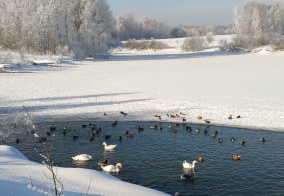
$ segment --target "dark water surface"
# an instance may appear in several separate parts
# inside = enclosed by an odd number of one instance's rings
[[[63,122],[59,123],[47,123],[38,125],[42,130],[41,134],[47,137],[47,145],[53,137],[45,135],[51,126],[56,126],[53,154],[55,165],[62,167],[78,167],[102,171],[96,161],[106,159],[112,164],[122,162],[123,166],[121,173],[115,176],[125,181],[148,187],[174,195],[175,192],[179,192],[183,195],[284,195],[284,133],[236,128],[188,124],[182,124],[176,127],[177,133],[172,132],[169,127],[170,123],[146,122],[118,122],[117,126],[112,127],[110,122],[92,122],[102,129],[100,133],[96,135],[94,141],[90,142],[90,131],[89,122]],[[34,149],[41,151],[43,145],[37,141],[33,135],[25,133],[16,135],[20,138],[20,144],[11,143],[32,161],[41,162],[42,158]],[[186,160],[191,162],[199,156],[204,157],[204,162],[196,165],[196,171],[194,181],[181,181],[180,176],[185,172],[182,167],[182,162]],[[83,163],[74,162],[70,157],[84,153],[91,155],[93,160]],[[116,152],[105,152],[102,143],[105,141],[109,144],[117,144]],[[239,162],[231,160],[232,154],[238,154],[242,157]],[[162,126],[164,130],[150,129],[150,125]],[[127,129],[135,138],[128,138],[124,135]],[[190,132],[185,130],[185,125],[189,125],[194,129]],[[62,134],[64,126],[69,127],[66,136]],[[209,135],[214,131],[219,131],[215,139]],[[139,123],[144,130],[139,132],[135,127]],[[78,140],[73,140],[73,135],[79,135]],[[111,135],[110,139],[106,140],[104,135]],[[118,135],[122,135],[122,141],[117,140]],[[87,128],[81,128],[81,124],[87,124]],[[260,138],[265,138],[265,143],[260,142]],[[201,130],[199,134],[195,131],[197,127]],[[219,143],[217,138],[222,138],[223,142]],[[245,145],[240,145],[241,140],[245,141]],[[236,138],[235,142],[230,141],[232,137]],[[205,127],[209,132],[204,134]]]

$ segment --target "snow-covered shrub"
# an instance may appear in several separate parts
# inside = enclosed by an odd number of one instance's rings
[[[182,50],[186,52],[191,51],[199,51],[205,48],[205,42],[204,38],[196,37],[191,37],[193,38],[189,38],[185,39],[181,47]]]
[[[56,54],[57,55],[61,57],[63,56],[74,57],[74,53],[71,49],[70,51],[69,48],[66,44],[65,46],[60,45],[58,46],[57,46],[55,50]]]
[[[12,61],[12,57],[11,52],[9,49],[6,53],[6,51],[1,51],[2,47],[0,49],[0,63],[3,64],[10,64]]]
[[[155,49],[159,50],[160,49],[165,49],[170,47],[165,43],[160,41],[152,40],[149,42],[149,49]]]
[[[212,32],[208,32],[206,35],[206,41],[209,43],[207,44],[211,44],[214,40],[214,37]]]
[[[284,37],[281,37],[281,38],[274,40],[272,44],[274,48],[274,50],[284,50]]]
[[[125,47],[131,50],[143,50],[152,49],[154,50],[159,49],[163,49],[168,48],[168,45],[166,43],[159,41],[157,41],[153,39],[151,41],[143,40],[138,41],[134,39],[130,39],[125,43]]]

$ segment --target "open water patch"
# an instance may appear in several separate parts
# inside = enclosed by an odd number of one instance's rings
[[[177,191],[183,195],[282,195],[284,191],[284,166],[283,143],[284,133],[261,130],[255,130],[207,125],[200,125],[184,123],[179,124],[162,122],[118,122],[115,127],[109,121],[98,121],[94,122],[61,122],[36,124],[42,136],[47,138],[46,145],[52,145],[52,155],[55,165],[62,167],[79,167],[102,171],[96,161],[107,160],[112,164],[122,162],[123,166],[121,173],[113,175],[123,180],[165,192],[174,195]],[[38,154],[43,151],[43,144],[29,132],[23,131],[11,133],[10,137],[19,138],[20,142],[16,144],[15,140],[10,140],[9,144],[14,146],[18,149],[29,159],[36,162],[42,162],[43,158]],[[199,156],[203,156],[204,162],[196,164],[194,179],[189,181],[181,180],[181,175],[189,172],[183,169],[182,164],[184,160],[191,162]],[[73,161],[71,157],[83,153],[91,155],[93,159],[86,162]],[[110,144],[117,144],[116,150],[108,153],[104,149],[103,142]],[[93,125],[102,130],[95,132],[94,138],[90,140]],[[232,160],[233,153],[241,156],[240,162]],[[215,131],[219,132],[214,138],[210,134]],[[51,127],[56,127],[55,131],[49,132]],[[126,137],[126,131],[134,137]],[[138,124],[144,130],[137,130]],[[156,130],[149,127],[157,125]],[[261,138],[265,138],[265,142],[260,142]],[[240,141],[245,141],[244,145],[240,145]],[[117,140],[120,135],[123,140]],[[186,129],[190,126],[192,131]],[[207,129],[207,135],[203,132]],[[73,140],[76,135],[78,139]],[[64,135],[64,128],[67,129]],[[199,129],[199,134],[195,131]],[[51,132],[50,136],[46,134]]]

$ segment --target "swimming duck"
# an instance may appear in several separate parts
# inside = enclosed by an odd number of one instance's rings
[[[141,131],[145,129],[139,125],[136,125],[135,128],[139,131]]]
[[[200,163],[204,161],[204,160],[202,156],[198,156],[200,157],[197,157],[197,161]]]
[[[111,125],[114,126],[116,126],[118,122],[117,121],[113,121]]]
[[[131,138],[135,137],[134,136],[134,134],[131,134],[127,131],[125,131],[125,133],[126,137]]]
[[[216,131],[215,131],[209,135],[213,136],[211,137],[217,137],[215,136],[219,133]]]
[[[266,141],[264,140],[266,139],[262,138],[259,140],[264,143]]]
[[[106,142],[103,142],[104,148],[106,150],[115,150],[115,149],[117,145],[118,144],[112,145],[107,145]]]
[[[191,132],[192,130],[191,126],[186,126],[186,131]]]
[[[192,163],[190,163],[185,160],[183,163],[183,168],[187,169],[191,169],[194,170],[195,168],[195,164],[198,163],[195,159]]]
[[[235,138],[231,138],[231,141],[234,142],[235,142]]]
[[[126,137],[129,138],[133,138],[134,136],[134,134],[131,134],[130,133],[126,134]]]
[[[121,163],[117,163],[116,166],[112,165],[102,166],[100,167],[104,170],[103,171],[112,173],[116,173],[120,172],[120,171],[122,168],[122,164]]]
[[[85,154],[81,154],[79,155],[78,155],[74,157],[72,157],[73,160],[78,161],[87,161],[92,159],[92,156],[90,155]]]
[[[98,165],[102,166],[106,166],[109,162],[108,160],[99,160],[98,163]]]
[[[151,128],[149,129],[157,129],[157,125],[153,125],[149,127]]]
[[[245,141],[240,141],[240,144],[243,145],[245,144]]]
[[[232,155],[232,159],[235,160],[240,160],[240,158],[241,156],[237,154],[233,154],[235,155]]]

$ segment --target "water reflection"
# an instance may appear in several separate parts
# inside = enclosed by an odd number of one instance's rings
[[[109,154],[115,154],[116,152],[116,150],[114,149],[112,150],[105,150],[103,151],[103,155],[105,155],[105,156]]]
[[[87,162],[91,162],[89,161],[84,161],[76,160],[72,160],[72,164],[73,166],[82,168],[87,165],[90,164]]]

